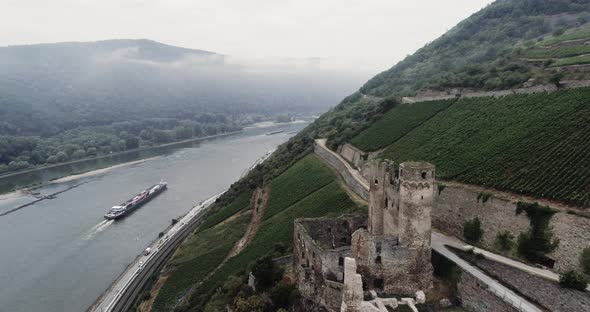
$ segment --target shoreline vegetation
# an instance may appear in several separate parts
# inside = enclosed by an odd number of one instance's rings
[[[228,136],[244,132],[244,130],[234,131],[180,141],[168,143],[156,146],[145,147],[94,157],[71,161],[52,165],[48,165],[4,174],[0,174],[0,181],[12,178],[18,176],[32,174],[48,170],[56,170],[62,167],[65,169],[63,175],[59,175],[47,181],[38,181],[18,186],[11,189],[4,189],[0,188],[0,200],[8,199],[12,198],[20,193],[26,193],[48,184],[64,182],[77,179],[87,175],[99,174],[118,167],[140,163],[160,156],[151,154],[141,155],[142,152],[147,152],[151,151],[157,153],[156,149],[168,148],[194,142],[197,142],[220,137]],[[93,162],[112,159],[115,162],[104,166],[98,165],[87,170],[68,172],[67,167],[75,165],[91,164]],[[114,158],[133,154],[138,154],[139,159],[127,161],[123,160],[119,162]]]
[[[80,159],[74,160],[53,164],[42,165],[35,167],[0,173],[0,179],[15,175],[31,172],[38,170],[42,170],[59,167],[60,166],[71,165],[85,162],[85,161],[105,159],[112,157],[154,149],[167,147],[203,140],[244,132],[244,130],[238,130],[236,131],[231,131],[203,137],[199,137],[157,145],[151,146],[145,146],[132,149],[99,156],[93,156]],[[78,172],[71,175],[79,174]]]

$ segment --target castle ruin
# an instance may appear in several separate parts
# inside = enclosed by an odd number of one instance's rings
[[[423,291],[432,287],[431,245],[431,216],[435,175],[435,167],[427,163],[411,162],[401,163],[397,169],[391,161],[373,162],[370,167],[369,216],[343,216],[338,218],[301,219],[295,220],[294,235],[294,266],[299,289],[303,297],[329,311],[380,311],[368,307],[377,308],[385,303],[393,308],[398,305],[396,299],[379,299],[379,296],[417,296],[416,301],[423,301]],[[356,275],[350,276],[352,271],[357,273],[363,285],[355,285],[349,284],[358,279]],[[412,305],[412,298],[404,298],[402,302]],[[368,296],[370,301],[362,300]],[[359,295],[359,288],[364,295]]]

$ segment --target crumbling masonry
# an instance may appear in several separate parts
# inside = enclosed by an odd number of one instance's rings
[[[432,287],[431,245],[431,216],[435,175],[435,167],[427,163],[407,162],[402,164],[396,169],[390,161],[372,163],[370,169],[369,216],[345,216],[338,218],[302,219],[295,220],[294,251],[295,272],[298,278],[298,288],[305,298],[330,311],[379,311],[379,305],[398,305],[396,299],[379,299],[378,296],[417,296],[417,301],[423,301],[423,291]],[[358,278],[349,274],[354,271],[359,275],[362,285],[349,284]],[[413,304],[412,298],[403,298],[400,304]],[[363,301],[363,297],[371,297],[371,301]],[[359,287],[364,294],[359,296]]]

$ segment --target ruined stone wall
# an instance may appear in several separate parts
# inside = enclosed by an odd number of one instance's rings
[[[495,196],[491,196],[485,203],[478,199],[480,192],[475,189],[470,189],[460,186],[448,185],[439,194],[437,189],[434,195],[438,195],[434,202],[433,213],[433,225],[436,229],[459,238],[463,238],[463,221],[478,217],[481,221],[484,234],[481,242],[484,248],[493,248],[497,233],[504,231],[510,231],[515,237],[529,229],[529,220],[525,214],[516,215],[516,204],[509,199]],[[554,236],[560,240],[558,248],[548,256],[556,260],[554,269],[559,272],[577,268],[580,254],[583,249],[590,247],[590,219],[565,212],[556,213],[551,219],[550,224],[553,228]]]
[[[364,282],[369,287],[379,293],[411,296],[420,290],[426,290],[431,288],[432,284],[432,266],[430,260],[430,249],[417,249],[400,246],[396,239],[385,239],[373,236],[366,229],[360,229],[353,234],[352,245],[352,255],[356,260]]]
[[[366,217],[360,216],[344,216],[337,218],[297,219],[294,224],[294,236],[293,255],[294,271],[297,277],[298,288],[303,296],[320,304],[331,310],[339,310],[341,299],[341,286],[344,276],[344,258],[351,256],[350,237],[354,231],[366,225]]]
[[[338,171],[348,186],[357,194],[363,199],[368,200],[369,196],[368,187],[364,185],[354,178],[348,169],[349,164],[344,162],[338,155],[331,151],[326,147],[314,143],[314,152]]]
[[[344,159],[358,168],[362,166],[364,154],[361,150],[352,145],[348,143],[341,145],[338,150],[338,152]]]
[[[495,294],[489,291],[489,289],[470,274],[462,270],[461,278],[457,286],[458,294],[462,302],[462,307],[468,311],[473,312],[519,312],[515,308],[508,304]]]

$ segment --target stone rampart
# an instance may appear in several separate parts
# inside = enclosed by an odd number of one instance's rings
[[[353,176],[351,172],[354,170],[346,161],[337,154],[327,148],[325,145],[316,143],[314,146],[314,152],[338,171],[348,186],[358,195],[365,200],[369,199],[368,185],[363,185],[363,183]]]
[[[540,85],[524,88],[519,88],[506,90],[492,91],[481,91],[463,90],[456,94],[447,94],[423,96],[409,97],[402,98],[402,104],[409,104],[421,102],[440,100],[446,100],[456,98],[466,98],[489,97],[500,97],[519,94],[530,94],[548,92],[553,92],[559,90],[554,84],[546,84],[544,85]],[[587,86],[583,83],[572,83],[568,84],[564,84],[564,88],[577,88]]]
[[[352,145],[348,143],[341,145],[338,149],[338,154],[339,154],[347,161],[352,164],[356,167],[359,168],[362,166],[363,160],[365,153],[359,149]]]
[[[494,248],[496,237],[500,232],[508,231],[516,238],[521,233],[529,229],[529,220],[525,213],[516,215],[516,203],[506,198],[491,195],[484,203],[482,192],[462,186],[448,185],[441,192],[435,191],[438,195],[434,203],[432,221],[434,227],[446,233],[459,238],[463,237],[463,222],[477,217],[481,220],[483,232],[481,244],[486,249]],[[583,249],[590,247],[590,218],[571,214],[562,210],[551,218],[550,225],[556,238],[560,240],[559,246],[549,256],[556,261],[554,269],[559,272],[577,268],[580,254]]]

